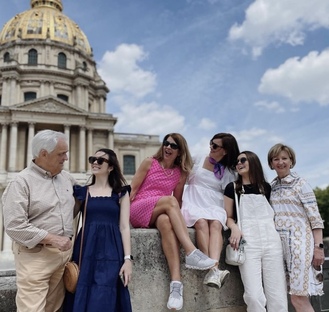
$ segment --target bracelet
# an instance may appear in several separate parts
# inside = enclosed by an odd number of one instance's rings
[[[125,257],[124,255],[124,260],[128,260],[133,261],[133,256],[131,255],[126,255]]]

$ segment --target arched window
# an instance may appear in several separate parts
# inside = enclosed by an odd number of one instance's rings
[[[58,55],[58,68],[66,69],[67,67],[67,58],[65,54],[61,52]]]
[[[57,97],[60,98],[60,99],[65,101],[68,102],[69,98],[67,95],[62,94],[58,94]]]
[[[85,62],[83,62],[83,70],[86,71],[87,71],[87,63]]]
[[[28,56],[28,65],[37,65],[38,63],[38,55],[37,50],[33,49],[31,49],[30,51],[29,49]]]
[[[123,158],[123,174],[126,175],[134,175],[136,170],[135,157],[136,156],[130,155],[124,155]]]
[[[10,53],[8,52],[7,51],[4,55],[4,62],[10,62],[11,57],[10,59]]]
[[[36,99],[36,94],[37,96],[36,92],[25,92],[24,95],[24,101],[28,101],[31,100]]]

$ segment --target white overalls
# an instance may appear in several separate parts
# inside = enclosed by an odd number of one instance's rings
[[[242,232],[247,242],[245,246],[246,260],[244,264],[239,267],[244,288],[244,300],[247,305],[247,311],[254,312],[287,312],[287,293],[283,262],[283,255],[280,237],[275,228],[274,221],[274,211],[263,194],[241,194],[239,209],[241,221]]]

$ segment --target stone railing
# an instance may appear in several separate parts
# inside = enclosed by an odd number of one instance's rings
[[[132,241],[132,250],[135,260],[133,266],[133,280],[129,286],[133,309],[134,312],[161,312],[168,311],[166,305],[169,294],[169,289],[170,277],[166,260],[162,251],[159,232],[155,229],[132,229],[131,233]],[[244,312],[246,311],[242,296],[243,294],[243,289],[238,268],[227,265],[221,260],[220,267],[230,270],[231,274],[225,284],[221,289],[211,288],[207,286],[203,285],[203,279],[206,272],[186,269],[184,265],[185,261],[185,256],[183,252],[181,254],[181,269],[182,281],[184,285],[184,306],[181,312]],[[15,271],[11,270],[0,272],[0,311],[11,312],[16,311],[15,304],[15,295],[16,291],[15,282]],[[195,233],[193,229],[189,229],[189,234],[192,240],[195,241]]]

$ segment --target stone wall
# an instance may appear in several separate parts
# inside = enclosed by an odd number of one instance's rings
[[[135,259],[133,267],[133,280],[129,286],[132,302],[133,312],[161,312],[168,311],[166,305],[169,294],[169,289],[170,277],[166,261],[162,251],[159,232],[154,229],[132,229],[132,252]],[[238,268],[226,265],[222,260],[220,264],[221,267],[230,270],[231,274],[225,284],[220,290],[203,285],[203,279],[206,272],[186,269],[184,265],[185,261],[185,255],[181,251],[181,269],[182,279],[184,286],[184,306],[181,312],[244,312],[246,311],[242,296],[243,294],[243,289]],[[12,312],[16,311],[14,298],[16,290],[15,283],[15,271],[3,271],[0,275],[0,312]],[[193,243],[195,240],[195,233],[193,229],[189,229],[189,233]]]

